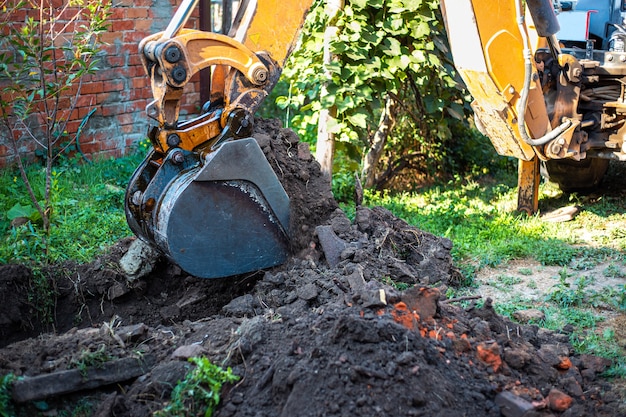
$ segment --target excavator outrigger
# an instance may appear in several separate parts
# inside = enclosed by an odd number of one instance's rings
[[[254,138],[250,138],[255,111],[277,82],[285,61],[293,47],[312,1],[242,0],[228,36],[183,28],[199,0],[184,0],[166,30],[143,39],[138,49],[152,86],[154,99],[147,107],[147,115],[157,122],[148,134],[154,148],[132,176],[125,199],[127,219],[133,232],[159,249],[188,273],[205,278],[225,277],[278,265],[286,259],[289,251],[289,199]],[[595,187],[606,171],[609,159],[626,160],[625,128],[626,110],[626,29],[623,24],[623,1],[479,0],[441,0],[454,63],[475,100],[472,104],[478,125],[501,154],[519,158],[518,208],[529,213],[536,213],[541,166],[565,190]],[[184,87],[198,71],[212,67],[210,100],[199,117],[181,123],[178,116]]]

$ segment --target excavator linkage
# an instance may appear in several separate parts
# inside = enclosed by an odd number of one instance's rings
[[[148,135],[154,148],[134,173],[126,192],[125,208],[128,224],[135,234],[158,249],[187,272],[200,278],[216,278],[236,275],[278,265],[285,261],[289,253],[289,198],[255,139],[250,137],[255,111],[271,90],[278,79],[288,53],[296,41],[311,0],[304,0],[287,12],[276,13],[277,0],[242,0],[230,34],[224,35],[183,28],[198,0],[184,0],[165,31],[146,37],[139,45],[140,56],[150,80],[154,99],[147,107],[147,115],[157,122]],[[212,70],[210,101],[203,107],[203,114],[191,120],[179,121],[179,112],[184,87],[195,73],[210,66]]]

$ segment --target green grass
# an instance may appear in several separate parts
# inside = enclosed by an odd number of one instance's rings
[[[437,235],[450,238],[454,243],[452,254],[455,260],[460,264],[470,263],[479,269],[485,266],[495,266],[513,259],[534,259],[545,265],[572,266],[580,270],[587,269],[609,259],[623,259],[622,251],[626,246],[626,235],[607,240],[605,234],[585,235],[583,230],[606,228],[607,224],[626,222],[626,206],[618,199],[604,199],[601,208],[591,203],[579,203],[582,207],[581,214],[572,221],[558,224],[543,221],[539,214],[532,216],[518,213],[515,209],[516,190],[512,184],[482,184],[475,181],[458,181],[444,185],[427,188],[417,193],[406,193],[393,195],[386,193],[366,192],[366,204],[370,206],[379,205],[385,207],[414,226]],[[555,190],[548,184],[541,187],[540,208],[548,209],[552,206],[567,205],[569,201],[554,198]]]
[[[18,262],[30,264],[55,263],[69,259],[79,262],[88,262],[109,246],[124,237],[131,235],[124,214],[123,201],[126,185],[135,168],[143,158],[139,153],[129,157],[99,161],[91,164],[81,163],[77,161],[65,161],[54,171],[52,187],[53,199],[51,221],[52,225],[50,235],[45,237],[39,222],[35,219],[17,227],[11,225],[12,215],[16,207],[33,209],[24,185],[17,171],[5,170],[0,173],[0,263],[14,263]],[[41,166],[33,165],[27,170],[37,195],[42,197],[45,181],[45,173]],[[44,251],[44,238],[48,245],[48,256]]]
[[[521,278],[504,274],[498,274],[495,278],[486,284],[502,290],[506,290],[506,289],[519,284],[523,281]]]

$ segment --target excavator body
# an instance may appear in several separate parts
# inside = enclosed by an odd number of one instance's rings
[[[518,194],[518,208],[532,214],[538,210],[538,188],[541,171],[565,191],[584,190],[597,186],[606,172],[609,160],[626,161],[626,146],[624,142],[626,111],[626,27],[624,23],[626,3],[616,0],[584,0],[572,1],[528,0],[493,1],[485,0],[442,0],[441,4],[455,66],[474,99],[472,104],[477,127],[489,137],[498,153],[519,159]]]

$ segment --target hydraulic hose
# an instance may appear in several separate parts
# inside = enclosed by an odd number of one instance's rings
[[[523,43],[524,67],[524,76],[523,87],[520,94],[520,99],[517,107],[518,119],[518,129],[521,137],[524,142],[532,146],[542,146],[554,140],[569,128],[572,124],[571,120],[566,120],[557,127],[540,138],[534,139],[529,136],[525,124],[525,113],[527,105],[530,86],[532,75],[532,53],[530,48],[525,26],[525,19],[523,14],[521,0],[516,0],[516,14],[518,26]]]

